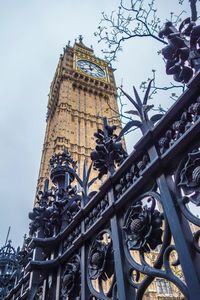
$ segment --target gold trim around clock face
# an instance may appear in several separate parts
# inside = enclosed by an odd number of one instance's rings
[[[87,75],[91,76],[95,78],[100,79],[106,78],[106,73],[104,69],[95,63],[94,63],[89,60],[83,59],[79,59],[78,61],[77,59],[76,65],[77,69],[86,74]]]
[[[106,62],[95,57],[96,56],[92,56],[76,53],[75,52],[74,63],[74,67],[78,72],[87,76],[91,78],[99,80],[105,82],[109,82],[108,70]]]

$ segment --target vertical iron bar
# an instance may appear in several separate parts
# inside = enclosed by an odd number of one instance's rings
[[[34,300],[37,292],[38,287],[40,280],[40,275],[39,271],[32,271],[30,275],[29,288],[29,293],[28,300]],[[34,250],[33,259],[34,260],[42,261],[43,260],[42,249],[38,247]],[[39,238],[43,238],[44,236],[43,231],[39,229],[37,237]]]
[[[194,259],[194,254],[191,246],[193,242],[189,240],[189,234],[185,234],[186,232],[188,233],[189,231],[186,226],[190,226],[186,222],[182,219],[180,213],[178,214],[176,210],[172,196],[169,189],[167,181],[164,175],[161,175],[157,180],[158,186],[160,190],[162,205],[168,221],[172,234],[174,240],[178,255],[187,285],[189,290],[190,300],[199,300],[200,282],[199,283],[198,265],[195,266]],[[183,228],[185,227],[185,233]]]
[[[80,299],[83,300],[88,300],[90,295],[89,290],[87,284],[87,267],[86,269],[87,259],[86,248],[85,244],[84,244],[81,249],[81,281],[81,295]]]
[[[199,263],[197,263],[195,267],[194,259],[194,255],[193,250],[191,246],[192,245],[191,234],[189,227],[188,221],[183,220],[181,217],[181,212],[179,212],[180,208],[176,208],[173,197],[170,191],[170,184],[164,174],[161,174],[157,179],[158,188],[159,188],[161,196],[161,200],[163,207],[163,209],[167,217],[167,220],[169,224],[177,251],[181,266],[184,274],[185,280],[187,284],[190,297],[189,300],[198,300],[199,298],[197,291],[200,291],[199,273],[198,268]],[[148,152],[151,162],[157,156],[159,156],[155,146],[149,148]]]
[[[81,292],[80,299],[83,300],[87,300],[89,299],[90,295],[89,289],[87,283],[87,254],[86,247],[86,243],[85,241],[82,247],[81,246],[80,261],[81,280]],[[86,198],[87,192],[86,195],[82,195],[81,205],[81,209],[83,209],[89,199]],[[85,221],[84,219],[81,223],[81,234],[84,234],[85,230]],[[84,164],[84,168],[86,167]],[[84,163],[85,165],[85,162]],[[85,169],[84,170],[85,172]]]
[[[45,279],[43,283],[43,289],[42,300],[46,300],[46,291],[47,279]]]
[[[170,184],[164,174],[162,174],[157,178],[157,182],[160,192],[162,205],[168,221],[177,251],[181,266],[184,274],[185,280],[187,284],[190,297],[189,300],[198,300],[199,296],[197,291],[200,291],[199,272],[198,268],[199,262],[195,265],[194,260],[194,252],[191,246],[192,245],[191,232],[189,226],[188,221],[183,220],[181,216],[181,212],[176,210],[178,209],[175,206],[174,200],[172,195],[170,191]],[[151,161],[152,161],[159,156],[155,146],[153,146],[148,149],[148,153]]]
[[[125,271],[125,257],[123,249],[123,243],[120,232],[119,227],[118,220],[116,215],[114,215],[111,219],[110,221],[111,227],[112,240],[114,253],[114,258],[115,270],[117,287],[118,299],[121,300],[134,300],[135,298],[135,292],[132,288],[131,290],[128,281],[128,275]],[[114,194],[112,189],[108,194],[109,203],[112,204],[114,201]]]

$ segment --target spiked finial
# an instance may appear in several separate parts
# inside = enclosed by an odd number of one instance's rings
[[[11,228],[11,226],[9,226],[6,238],[5,245],[7,245],[10,232]]]
[[[70,154],[66,148],[62,153],[57,154],[53,155],[50,161],[51,174],[50,174],[52,182],[57,185],[59,183],[62,185],[65,185],[66,177],[66,172],[69,173],[69,180],[72,181],[74,180],[74,173],[76,169],[77,168],[76,163],[72,158]]]
[[[82,44],[83,44],[83,36],[81,35],[79,35],[79,43]]]

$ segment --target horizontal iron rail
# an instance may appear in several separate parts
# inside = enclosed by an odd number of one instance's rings
[[[171,160],[181,152],[183,153],[190,143],[191,141],[191,130],[193,137],[199,134],[200,126],[200,120],[198,120],[188,131],[184,133],[180,140],[175,143],[169,150],[160,157],[155,158],[146,168],[141,174],[141,175],[122,195],[122,196],[104,210],[102,214],[97,220],[89,229],[82,233],[74,240],[72,244],[64,253],[53,260],[41,261],[31,261],[30,264],[31,269],[43,269],[44,267],[47,269],[54,269],[60,264],[64,262],[84,243],[97,231],[105,224],[106,224],[111,217],[120,212],[122,207],[132,200],[138,196],[140,192],[146,184],[152,177],[156,178],[159,174],[161,170],[169,168],[169,164]],[[91,210],[93,208],[102,200],[97,193],[91,201],[90,203],[80,210],[74,218],[71,224],[55,237],[42,239],[40,238],[33,238],[33,245],[44,248],[47,247],[53,247],[58,244],[65,239],[70,232],[75,229],[77,225],[87,217]],[[109,192],[108,188],[112,189],[113,185],[113,178],[115,175],[109,179],[108,182],[106,191],[99,193],[104,196]],[[177,165],[180,161],[180,158],[176,160]]]

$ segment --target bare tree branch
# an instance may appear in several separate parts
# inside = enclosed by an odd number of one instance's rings
[[[130,0],[129,7],[126,3],[128,2],[121,0],[117,11],[113,11],[109,16],[103,12],[102,15],[102,19],[98,28],[98,31],[94,34],[99,38],[99,42],[103,41],[108,45],[108,49],[102,51],[110,62],[116,59],[116,55],[118,51],[122,50],[122,44],[123,42],[132,38],[152,38],[161,43],[166,45],[166,43],[162,38],[158,37],[158,33],[161,28],[161,22],[160,18],[156,16],[157,11],[155,7],[155,0],[151,0],[148,4],[146,0]]]
[[[188,0],[190,4],[191,16],[191,20],[195,22],[195,20],[196,22],[198,18],[197,9],[197,1],[199,0]],[[180,4],[182,5],[184,1],[185,0],[179,0],[179,4]]]
[[[197,10],[196,6],[197,0],[189,0],[190,4],[191,12],[191,19],[192,21],[196,21],[197,19]]]
[[[110,103],[107,99],[108,110],[109,109],[113,112],[114,112],[116,116],[114,116],[108,119],[110,120],[114,120],[119,118],[120,116],[122,124],[126,124],[127,123],[123,121],[124,118],[127,122],[128,121],[132,120],[132,118],[128,116],[127,117],[124,113],[124,107],[126,106],[125,102],[124,104],[122,99],[123,95],[123,92],[122,94],[121,88],[118,88],[119,93],[118,94],[118,99],[119,103],[118,108],[119,106],[119,111],[113,108],[113,105],[112,107]]]
[[[178,99],[179,95],[185,91],[186,84],[177,84],[179,85],[172,83],[174,82],[170,82],[170,85],[166,86],[158,86],[156,83],[156,70],[152,70],[152,78],[153,80],[151,88],[151,92],[149,95],[149,99],[153,99],[154,95],[156,95],[158,91],[165,91],[172,90],[172,92],[170,96],[171,99],[175,101]],[[140,87],[144,92],[147,88],[147,85],[150,80],[150,78],[146,79],[148,80],[142,82],[140,86]]]
[[[115,60],[118,52],[122,50],[123,43],[128,40],[134,38],[150,38],[155,40],[163,44],[167,44],[167,42],[162,38],[157,35],[161,29],[161,27],[167,20],[161,20],[157,14],[156,1],[154,0],[120,0],[119,7],[115,10],[109,15],[102,11],[102,18],[99,26],[97,32],[93,33],[98,37],[98,42],[103,42],[107,45],[107,49],[103,49],[102,51],[105,55],[105,58],[110,62]],[[173,11],[170,16],[170,20],[175,26],[182,21],[181,19],[182,15],[186,11],[183,11],[176,15]],[[197,15],[196,2],[199,0],[186,0],[190,2],[192,17],[194,20]],[[179,3],[182,4],[184,0],[179,0]]]

